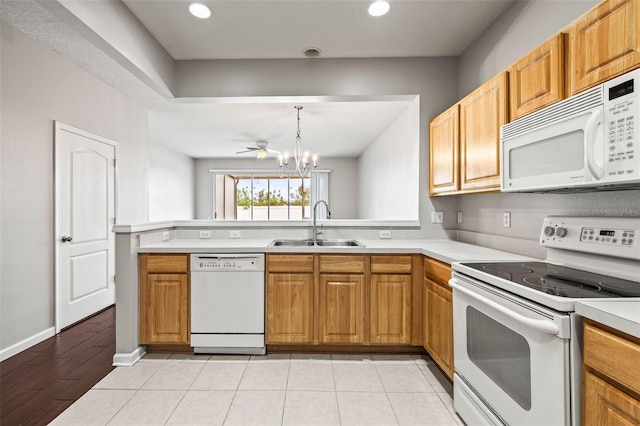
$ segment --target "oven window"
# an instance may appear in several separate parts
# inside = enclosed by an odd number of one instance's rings
[[[470,360],[525,410],[531,410],[531,358],[529,345],[524,337],[472,307],[468,306],[466,310],[467,345],[467,353]]]

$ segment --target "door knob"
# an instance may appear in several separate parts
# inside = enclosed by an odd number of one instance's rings
[[[72,241],[72,237],[70,236],[63,236],[61,240],[63,241],[61,242],[70,242]]]

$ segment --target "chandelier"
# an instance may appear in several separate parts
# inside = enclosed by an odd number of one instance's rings
[[[290,158],[288,153],[279,156],[279,167],[282,172],[288,176],[297,175],[303,177],[308,175],[313,168],[313,170],[317,169],[317,162],[318,158],[315,154],[310,158],[309,153],[303,151],[302,145],[300,123],[300,111],[304,106],[293,106],[297,111],[297,129],[293,152],[293,158]],[[292,159],[295,164],[291,165],[290,163]]]

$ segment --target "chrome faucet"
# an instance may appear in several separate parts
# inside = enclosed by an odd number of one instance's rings
[[[327,218],[331,218],[331,213],[328,206],[327,202],[323,200],[319,200],[314,204],[313,211],[313,239],[314,245],[318,245],[317,244],[318,235],[322,234],[322,224],[320,230],[317,229],[317,208],[318,204],[322,203],[325,205],[327,212]]]

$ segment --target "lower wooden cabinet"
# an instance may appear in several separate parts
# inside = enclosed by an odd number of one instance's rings
[[[590,320],[585,320],[584,326],[583,349],[583,422],[584,426],[631,425],[640,425],[640,376],[638,372],[638,363],[640,359],[640,339],[608,328]]]
[[[420,269],[419,256],[324,254],[307,255],[297,254],[268,254],[267,259],[267,307],[266,340],[268,344],[383,345],[421,345],[420,319],[414,320],[413,315],[421,315],[421,304],[419,275],[414,278],[413,271]]]
[[[412,336],[412,303],[413,281],[411,275],[389,274],[372,274],[370,288],[370,306],[371,310],[370,321],[370,342],[377,344],[410,344]]]
[[[363,274],[321,274],[319,285],[319,343],[359,344],[364,343],[364,322],[365,282]]]
[[[267,343],[311,343],[313,339],[313,274],[307,273],[292,274],[280,273],[270,273],[267,280],[266,303],[267,320],[266,321]]]
[[[171,255],[141,254],[139,258],[140,264],[140,292],[139,296],[140,306],[140,344],[189,344],[189,296],[188,255]]]
[[[448,285],[448,281],[451,275],[450,265],[428,258],[424,258],[423,307],[423,346],[434,360],[447,375],[453,380],[453,314],[452,291]]]
[[[270,254],[267,258],[266,301],[266,344],[308,343],[312,343],[314,339],[314,256],[310,255]]]

